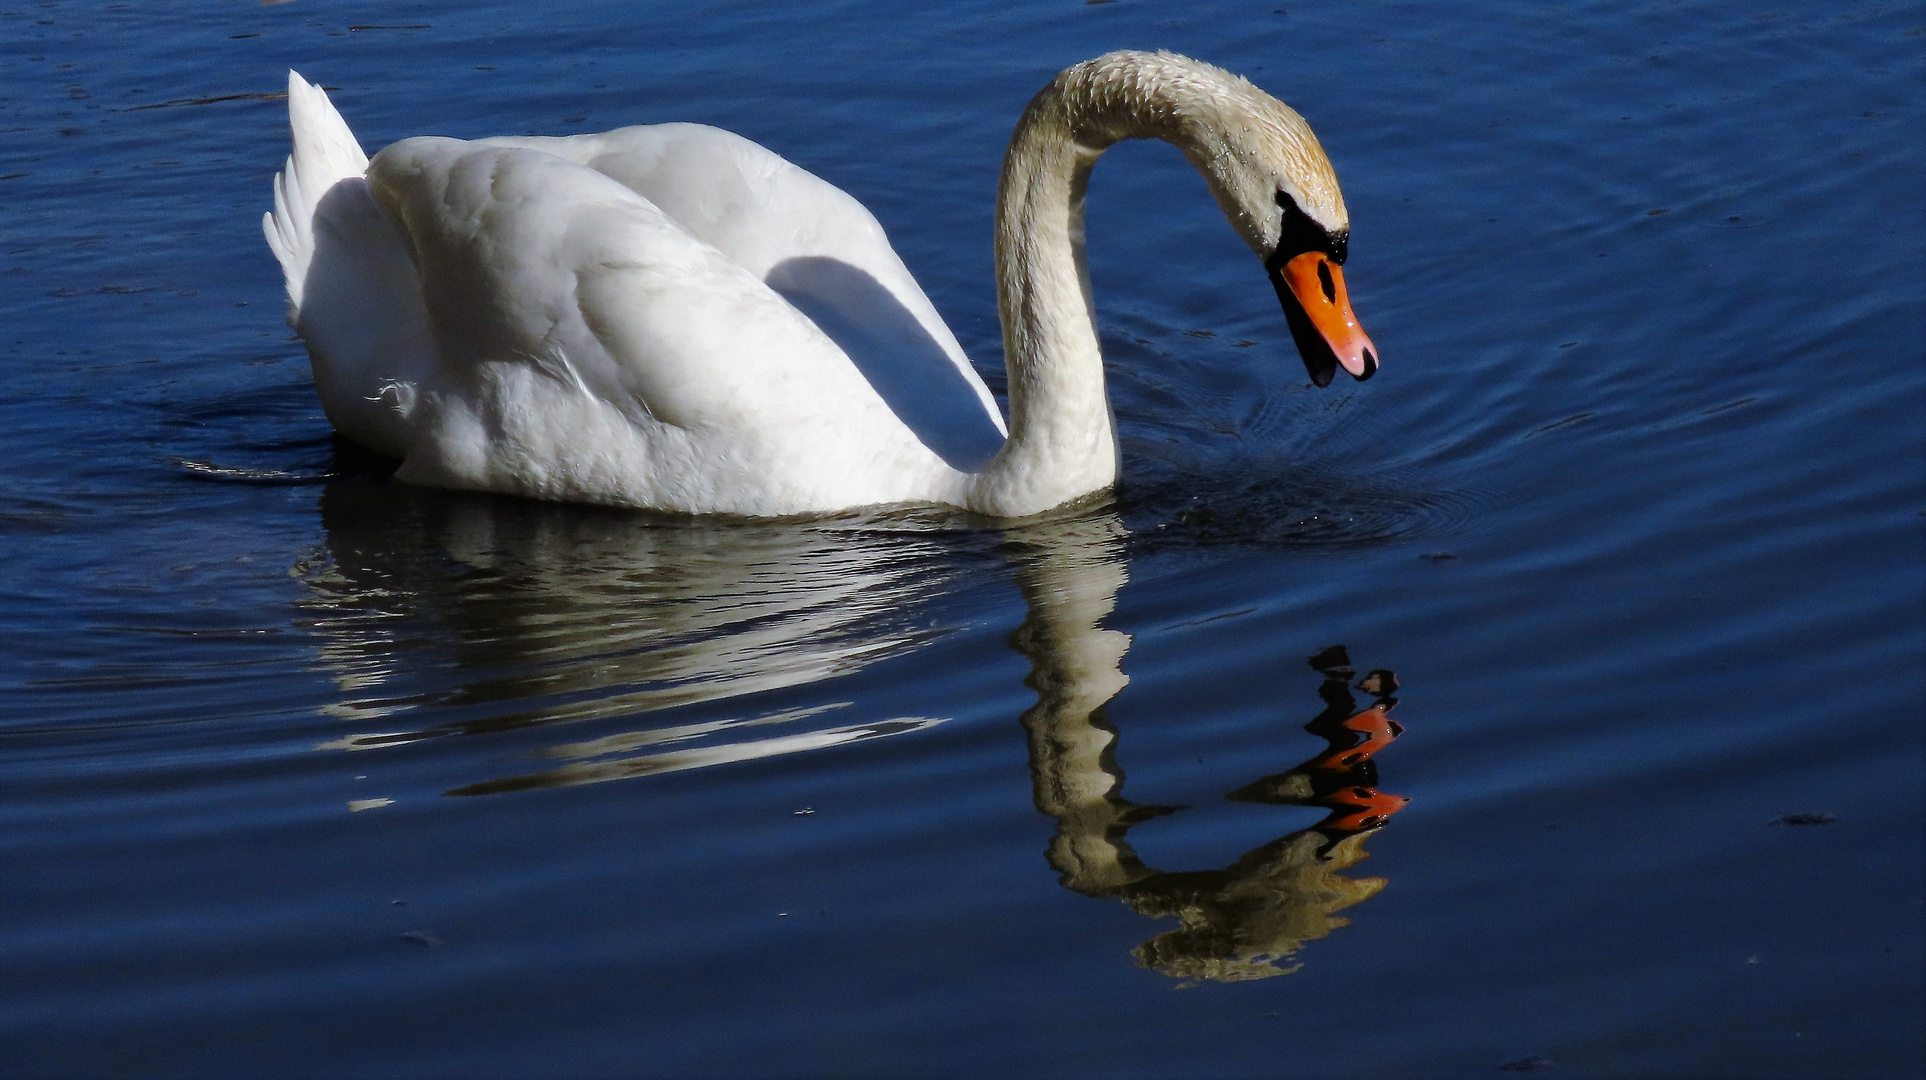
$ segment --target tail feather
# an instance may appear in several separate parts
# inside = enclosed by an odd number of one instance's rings
[[[315,249],[314,216],[321,199],[340,181],[366,176],[369,161],[347,125],[323,91],[290,70],[288,86],[289,115],[294,149],[274,183],[274,211],[264,214],[263,225],[266,240],[283,269],[287,287],[290,326],[295,324],[300,310],[308,269]]]
[[[407,418],[417,387],[437,369],[438,349],[408,245],[399,225],[376,201],[366,178],[369,161],[323,91],[290,71],[288,100],[294,150],[274,182],[274,209],[263,217],[264,234],[286,276],[289,324],[299,333],[311,357],[316,388],[325,412],[341,434],[381,454],[406,458],[412,431]]]

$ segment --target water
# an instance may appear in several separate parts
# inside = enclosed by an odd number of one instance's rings
[[[1090,4],[760,5],[104,4],[27,0],[0,5],[0,636],[0,1041],[9,1075],[1499,1075],[1501,1065],[1588,1077],[1918,1077],[1922,1058],[1922,552],[1926,490],[1920,5],[1832,1],[1779,9],[1733,5]],[[409,489],[328,435],[257,224],[287,141],[279,92],[288,66],[324,83],[370,149],[409,134],[563,133],[681,119],[733,128],[845,187],[873,209],[994,388],[1001,388],[988,239],[997,160],[1019,108],[1059,67],[1114,47],[1171,47],[1248,74],[1308,116],[1335,160],[1353,217],[1351,295],[1386,364],[1373,382],[1311,389],[1261,273],[1174,149],[1121,145],[1095,173],[1088,231],[1126,467],[1117,499],[1009,530],[929,511],[768,524],[676,520]]]

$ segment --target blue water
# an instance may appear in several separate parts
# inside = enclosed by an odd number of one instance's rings
[[[1358,1076],[1919,1077],[1922,1053],[1922,720],[1926,720],[1925,9],[1920,5],[1217,3],[463,5],[0,0],[0,1074],[25,1076],[824,1075]],[[559,134],[682,119],[735,129],[845,188],[872,208],[994,389],[1002,385],[988,236],[999,155],[1022,104],[1062,66],[1116,47],[1173,48],[1243,73],[1305,113],[1333,158],[1352,213],[1351,299],[1385,359],[1371,383],[1310,387],[1269,288],[1180,155],[1160,143],[1118,146],[1092,181],[1089,251],[1125,460],[1116,500],[1009,529],[925,510],[770,524],[672,519],[411,489],[329,434],[257,223],[288,142],[281,91],[289,66],[324,84],[370,151],[405,135]]]

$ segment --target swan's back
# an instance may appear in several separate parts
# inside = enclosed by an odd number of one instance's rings
[[[694,236],[716,248],[802,311],[839,345],[900,418],[954,468],[978,469],[998,451],[1007,432],[998,408],[954,336],[891,245],[880,223],[856,198],[750,140],[718,128],[688,123],[667,123],[572,137],[502,137],[479,140],[479,144],[540,150],[597,170],[643,196]]]
[[[442,359],[440,379],[415,398],[416,438],[398,476],[432,485],[506,491],[538,497],[715,512],[777,514],[927,498],[946,492],[948,468],[899,420],[832,339],[747,269],[694,236],[647,199],[600,172],[531,148],[426,137],[397,142],[374,157],[367,177],[378,201],[402,224]]]
[[[360,152],[324,95],[291,78],[295,148],[266,228],[289,278],[290,320],[309,344],[325,409],[345,435],[404,460],[398,476],[424,483],[699,512],[794,513],[884,502],[957,499],[964,478],[952,464],[978,465],[1002,444],[1002,422],[987,391],[870,214],[843,192],[746,140],[712,128],[678,124],[567,138],[407,139],[377,154],[364,177],[347,174]]]

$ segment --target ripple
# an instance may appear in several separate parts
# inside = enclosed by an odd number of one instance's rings
[[[300,472],[278,469],[227,466],[209,462],[175,459],[172,464],[185,472],[189,478],[201,481],[259,486],[296,486],[322,483],[338,478],[340,474],[331,472]]]
[[[51,500],[22,496],[12,496],[0,502],[0,534],[13,533],[51,534],[62,531],[75,511],[73,507]]]
[[[1396,477],[1365,477],[1314,468],[1255,470],[1234,475],[1156,477],[1129,485],[1122,493],[1119,507],[1129,528],[1132,547],[1142,550],[1192,546],[1241,546],[1314,550],[1332,550],[1418,539],[1437,539],[1460,532],[1476,514],[1486,496],[1469,490],[1428,489],[1406,484]]]
[[[601,762],[574,764],[517,776],[471,784],[445,792],[451,796],[469,796],[596,783],[708,767],[839,746],[927,729],[944,721],[940,718],[910,717],[823,729],[778,737],[656,753]]]

